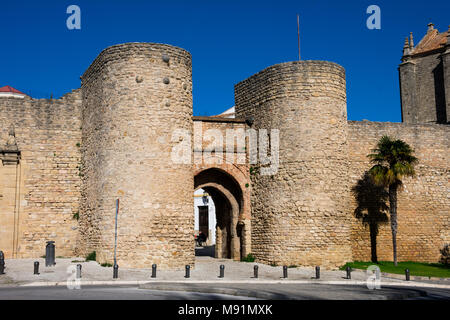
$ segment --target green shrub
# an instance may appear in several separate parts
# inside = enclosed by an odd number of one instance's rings
[[[96,251],[92,251],[94,252],[89,253],[86,258],[85,260],[88,261],[96,261]]]
[[[255,258],[250,252],[246,257],[242,258],[241,259],[242,262],[254,262],[255,260]]]
[[[109,263],[102,263],[101,266],[104,267],[112,267],[113,265]]]
[[[444,248],[440,250],[441,254],[440,263],[441,263],[447,266],[450,266],[450,245],[448,244],[447,244],[443,247]]]

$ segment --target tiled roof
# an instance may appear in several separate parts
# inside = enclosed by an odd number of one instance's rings
[[[447,42],[447,36],[449,32],[449,31],[444,32],[440,33],[439,32],[438,30],[433,28],[429,30],[422,40],[412,49],[411,54],[413,55],[422,53],[438,49],[444,47]]]
[[[5,86],[0,88],[0,92],[13,93],[25,95],[24,93],[10,86]]]

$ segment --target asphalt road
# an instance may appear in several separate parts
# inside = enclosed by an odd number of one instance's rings
[[[241,296],[247,296],[261,299],[278,300],[406,300],[410,299],[425,300],[450,300],[450,289],[384,286],[376,290],[370,290],[364,285],[341,285],[319,284],[225,284],[193,284],[179,283],[175,284],[154,282],[140,286],[148,289],[171,290],[184,290],[192,292],[203,292],[227,294],[233,294]]]
[[[324,300],[425,300],[450,300],[450,289],[395,287],[383,287],[377,290],[370,290],[363,286],[337,285],[313,284],[251,285],[222,284],[219,286],[212,284],[175,284],[153,283],[149,289],[143,289],[136,286],[85,286],[78,290],[70,290],[65,287],[18,287],[0,288],[0,300],[219,300],[266,299]]]
[[[74,289],[70,290],[65,287],[57,286],[52,287],[22,287],[0,288],[0,300],[228,300],[235,299],[240,300],[250,298],[246,297],[240,297],[222,294],[193,292],[177,291],[149,290],[141,289],[136,286],[85,286],[78,290]]]

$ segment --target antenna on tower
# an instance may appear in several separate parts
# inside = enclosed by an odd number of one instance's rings
[[[299,62],[301,60],[300,47],[300,36],[299,21],[299,14],[297,14],[297,26],[298,42],[298,58]]]

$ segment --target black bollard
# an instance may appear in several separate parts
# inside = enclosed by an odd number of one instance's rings
[[[55,258],[55,248],[54,241],[47,241],[46,249],[45,264],[46,267],[52,266],[56,265]]]
[[[283,278],[288,278],[288,270],[287,266],[283,266]]]
[[[3,251],[0,251],[0,275],[2,274],[6,274],[4,273],[5,267],[5,262],[4,255]]]
[[[406,281],[410,281],[410,273],[409,269],[405,269],[405,271]]]
[[[320,267],[318,266],[315,267],[316,275],[316,279],[320,279]]]
[[[35,262],[34,263],[34,275],[39,275],[39,262],[37,261]]]
[[[82,266],[81,264],[77,264],[76,271],[76,279],[81,279],[81,272]]]
[[[351,279],[351,269],[352,268],[348,267],[346,269],[347,276],[346,279]]]
[[[224,278],[224,272],[225,266],[224,265],[220,265],[220,273],[219,278]]]
[[[151,278],[156,278],[157,265],[155,264],[153,264],[152,267],[152,273]]]
[[[256,264],[254,267],[254,278],[258,278],[258,267]]]
[[[118,271],[119,267],[116,263],[113,267],[113,279],[117,279],[118,277]]]
[[[191,266],[187,265],[185,267],[186,275],[185,273],[185,278],[190,278],[190,267]]]

